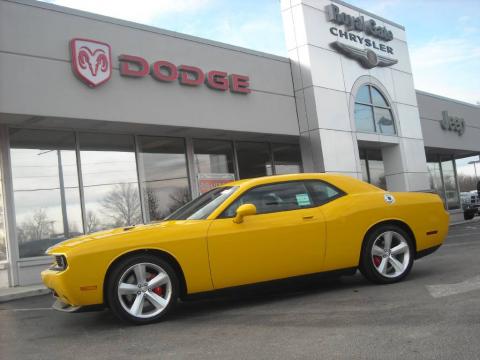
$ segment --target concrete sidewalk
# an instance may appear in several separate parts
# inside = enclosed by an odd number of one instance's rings
[[[0,303],[4,303],[6,302],[24,298],[42,295],[47,294],[51,291],[42,285],[32,285],[30,286],[25,286],[6,288],[0,288]]]

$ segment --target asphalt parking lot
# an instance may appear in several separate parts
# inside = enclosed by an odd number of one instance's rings
[[[262,290],[260,294],[247,292],[227,297],[216,297],[180,304],[175,314],[162,323],[138,327],[126,325],[118,321],[107,311],[78,314],[64,314],[48,309],[53,301],[49,295],[0,304],[0,359],[6,359],[271,359],[480,359],[480,221],[452,227],[445,245],[435,253],[415,263],[412,273],[406,281],[393,285],[381,286],[369,284],[360,274],[338,280],[318,281]]]

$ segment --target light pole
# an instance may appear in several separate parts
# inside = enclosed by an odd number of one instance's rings
[[[478,178],[477,174],[476,165],[478,163],[480,163],[480,160],[477,160],[473,161],[469,161],[468,164],[472,164],[474,165],[475,177],[475,178],[478,183]]]
[[[57,150],[58,173],[59,179],[59,186],[61,202],[62,217],[63,221],[64,234],[65,238],[69,238],[69,229],[67,213],[66,202],[65,190],[64,181],[63,167],[62,163],[61,150]],[[56,150],[45,150],[36,155],[42,155]]]
[[[477,197],[480,196],[480,189],[476,167],[476,164],[480,162],[480,157],[479,155],[479,160],[476,160],[468,162],[468,164],[473,164],[474,166],[475,176],[477,188]]]

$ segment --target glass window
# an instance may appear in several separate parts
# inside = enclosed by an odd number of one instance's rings
[[[370,106],[359,104],[355,104],[355,109],[354,113],[356,124],[357,131],[375,132],[375,127],[373,117],[373,111],[372,113],[373,108]]]
[[[84,191],[86,218],[86,229],[88,233],[99,230],[116,227],[132,225],[142,222],[141,210],[133,136],[90,133],[80,133],[80,151]]]
[[[11,160],[17,234],[20,258],[42,256],[47,248],[63,240],[83,233],[75,147],[75,137],[73,132],[41,130],[10,129]]]
[[[340,191],[332,186],[324,182],[320,181],[307,181],[306,183],[311,195],[313,199],[314,204],[318,206],[326,203],[342,195]]]
[[[384,164],[382,156],[381,149],[368,149],[363,148],[359,149],[362,171],[362,180],[370,183],[380,188],[385,190],[387,189],[386,182]]]
[[[436,162],[427,162],[427,166],[429,174],[430,188],[436,192],[442,199],[446,204],[443,188],[442,177],[440,168],[440,164],[437,160]]]
[[[393,118],[389,109],[379,108],[375,107],[374,110],[374,114],[376,123],[376,127],[379,131],[381,133],[389,135],[394,135],[395,133],[395,129],[394,125]]]
[[[153,221],[162,219],[191,200],[188,178],[185,147],[185,143],[183,139],[179,138],[155,137],[151,136],[138,136],[138,142],[139,152],[138,156],[139,170],[142,175],[143,182],[142,184],[144,196],[144,200],[147,211],[147,221]]]
[[[357,93],[356,102],[367,104],[371,104],[372,103],[370,95],[369,86],[365,85],[360,88]]]
[[[371,103],[374,105],[385,107],[389,107],[387,102],[383,95],[374,87],[372,86],[370,86],[372,101]]]
[[[294,182],[289,182],[259,186],[248,191],[230,205],[224,212],[221,217],[234,217],[238,207],[244,204],[252,204],[256,206],[257,214],[260,214],[293,210],[313,206],[313,201],[304,183],[299,181]]]
[[[221,187],[210,190],[199,197],[188,203],[170,215],[166,220],[194,220],[205,219],[219,206],[232,194],[236,191],[238,187]]]
[[[259,177],[268,175],[272,175],[272,169],[270,148],[267,143],[249,142],[236,142],[236,150],[238,162],[239,173],[240,179]]]
[[[233,147],[232,143],[228,141],[208,140],[194,140],[194,160],[197,173],[198,189],[201,194],[205,193],[214,188],[220,185],[230,182],[235,179],[235,175],[233,155]]]
[[[383,160],[376,160],[372,159],[372,160],[369,159],[368,161],[370,177],[370,183],[380,188],[385,190],[387,189],[386,184],[385,172]]]
[[[464,196],[473,196],[469,193],[472,191],[477,192],[477,187],[479,180],[478,175],[480,171],[479,164],[479,156],[471,156],[469,157],[455,159],[455,166],[457,174],[457,180],[461,193],[465,193]]]
[[[275,174],[283,174],[298,173],[302,172],[302,165],[301,154],[299,145],[295,144],[272,144],[272,148],[274,157]]]
[[[429,172],[430,188],[436,192],[441,197],[444,202],[446,209],[451,210],[460,208],[460,197],[458,189],[458,180],[456,176],[455,163],[453,159],[450,159],[442,161],[438,154],[427,154],[427,167]]]
[[[366,158],[361,156],[363,154],[361,151],[360,156],[360,160],[362,175],[362,180],[365,182],[369,182],[367,166]]]
[[[443,179],[445,188],[445,194],[447,205],[448,210],[459,209],[460,207],[460,202],[457,185],[454,167],[454,163],[452,159],[441,162],[441,167],[443,175]]]
[[[357,131],[376,132],[388,135],[395,135],[396,133],[395,125],[390,106],[384,97],[378,89],[371,85],[364,85],[358,90],[355,102],[355,110],[354,114]]]
[[[206,140],[194,140],[195,165],[198,173],[201,174],[233,174],[234,172],[232,143],[228,141]]]

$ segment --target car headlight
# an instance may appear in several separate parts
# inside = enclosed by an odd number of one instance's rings
[[[51,267],[50,266],[50,270],[58,271],[62,271],[66,269],[67,267],[67,261],[65,256],[63,255],[53,255],[54,259],[54,261]]]

